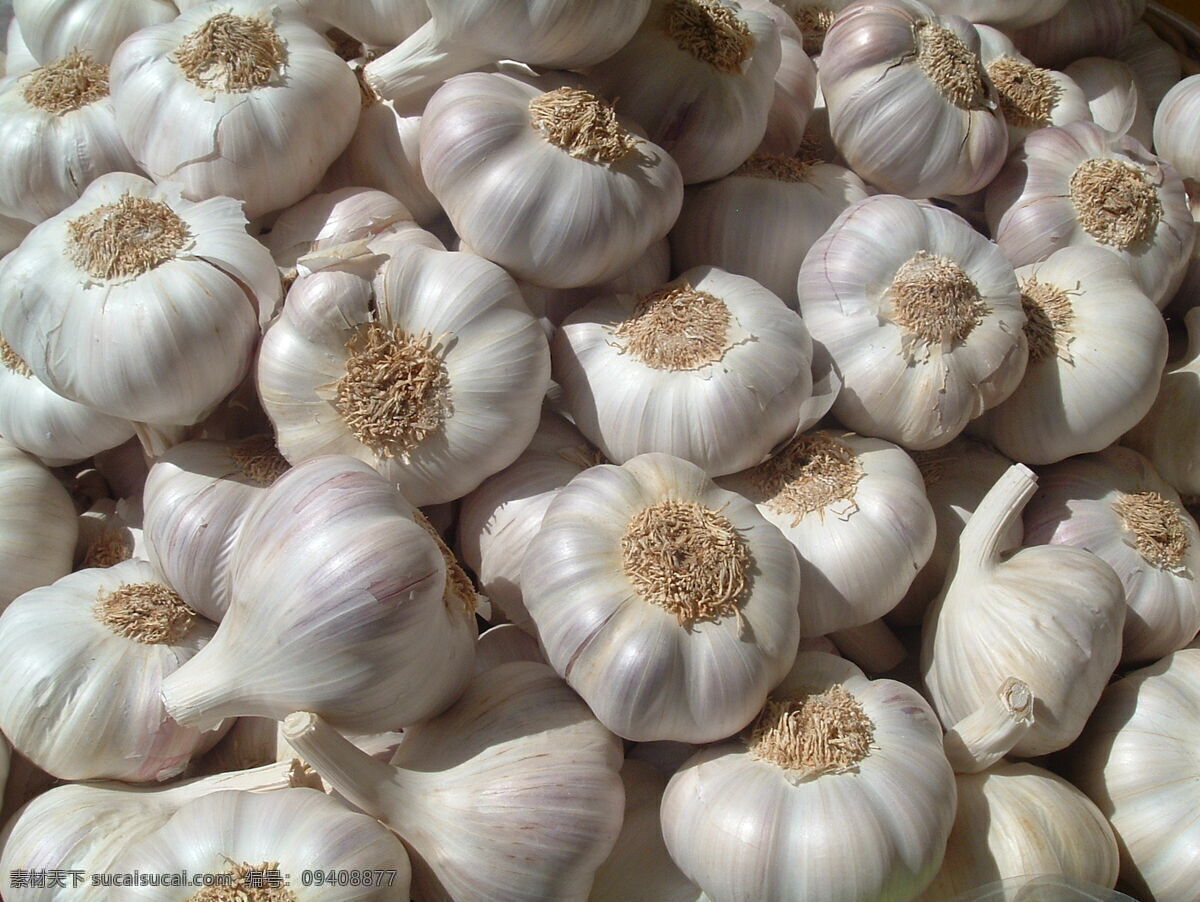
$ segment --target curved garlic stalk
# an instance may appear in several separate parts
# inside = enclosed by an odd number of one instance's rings
[[[413,864],[415,897],[463,902],[585,902],[595,872],[615,845],[622,819],[621,742],[596,721],[584,704],[547,666],[515,661],[476,677],[456,704],[443,714],[408,730],[390,765],[372,760],[319,718],[309,713],[292,713],[284,723],[284,736],[338,792],[364,811],[379,818],[405,840]]]
[[[330,455],[301,464],[279,478],[252,507],[240,529],[234,548],[230,606],[214,637],[202,653],[164,681],[162,696],[169,714],[180,723],[207,726],[226,716],[266,716],[280,720],[290,711],[304,706],[321,712],[331,721],[349,730],[377,731],[406,726],[444,710],[460,693],[470,676],[476,637],[473,588],[453,558],[401,494],[373,469],[349,457]]]
[[[1010,751],[1034,723],[1035,699],[1028,685],[1019,679],[1010,677],[1004,680],[995,694],[986,698],[976,711],[949,727],[944,738],[944,750],[951,765],[956,773],[977,773],[991,767]]]
[[[1153,113],[1138,84],[1133,70],[1122,62],[1101,57],[1087,57],[1069,64],[1064,71],[1084,92],[1093,120],[1108,131],[1121,135],[1127,134],[1148,147],[1152,146]]]
[[[1109,888],[1116,882],[1119,860],[1114,832],[1099,810],[1077,789],[1055,774],[1030,764],[999,762],[983,772],[956,775],[958,807],[941,870],[925,892],[917,896],[915,902],[958,902],[965,894],[997,879],[1047,874],[1065,880],[1079,880]],[[1102,897],[1050,892],[1039,898],[1056,899]],[[988,898],[1030,898],[1018,895]]]
[[[149,553],[143,539],[140,500],[116,501],[106,498],[97,501],[79,517],[79,532],[74,561],[75,569],[106,568],[130,559],[150,560]],[[168,578],[168,584],[174,585]]]
[[[76,51],[86,52],[98,61],[107,64],[123,40],[141,29],[173,20],[178,14],[177,6],[168,0],[125,0],[115,3],[108,0],[13,0],[12,4],[16,21],[20,23],[22,39],[37,60],[44,64]]]
[[[1027,547],[1001,558],[1004,538],[1037,488],[1036,478],[1028,468],[1018,463],[1005,472],[981,502],[963,529],[945,588],[926,614],[922,637],[921,667],[930,699],[945,724],[956,724],[982,707],[1010,676],[1027,684],[1037,702],[1034,723],[1015,744],[1011,754],[1024,757],[1045,754],[1068,746],[1078,736],[1120,657],[1122,628],[1125,617],[1124,591],[1118,576],[1106,562],[1084,550],[1062,546]]]
[[[80,868],[89,874],[116,873],[126,849],[167,822],[180,806],[210,793],[231,790],[268,793],[297,786],[321,787],[319,777],[289,761],[234,773],[225,773],[165,786],[139,787],[107,782],[74,783],[54,788],[36,797],[6,823],[0,837],[0,865],[6,874],[18,869],[46,871]],[[90,880],[75,888],[69,878],[66,886],[19,889],[6,886],[5,897],[15,902],[105,902],[112,899],[114,889],[91,885]]]

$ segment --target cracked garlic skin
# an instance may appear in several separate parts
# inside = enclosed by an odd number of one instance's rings
[[[613,732],[632,741],[672,740],[699,743],[723,739],[745,726],[791,664],[800,634],[796,600],[800,592],[800,571],[792,545],[747,500],[717,487],[697,466],[663,453],[642,454],[620,466],[594,466],[575,477],[552,501],[527,552],[520,579],[524,601],[550,663]]]
[[[941,727],[929,706],[914,689],[890,680],[869,681],[851,662],[817,652],[803,652],[787,678],[775,688],[752,727],[741,736],[700,750],[674,773],[664,794],[661,812],[662,832],[673,861],[714,902],[791,902],[820,899],[824,902],[908,902],[930,882],[940,865],[954,818],[956,794],[952,771],[942,751]]]

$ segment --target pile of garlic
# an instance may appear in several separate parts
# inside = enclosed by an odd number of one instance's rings
[[[1188,730],[1200,704],[1200,420],[1200,76],[1185,34],[1140,0],[0,0],[0,598],[0,897],[9,902],[172,900],[179,902],[958,902],[1022,898],[1025,885],[1141,902],[1197,902],[1200,838],[1187,820],[1200,795]],[[121,886],[119,875],[186,872],[221,884]]]

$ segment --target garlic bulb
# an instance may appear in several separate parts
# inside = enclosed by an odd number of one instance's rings
[[[870,681],[850,662],[818,653],[802,653],[788,678],[775,689],[753,725],[744,736],[700,750],[671,779],[664,794],[661,815],[665,842],[676,865],[715,902],[790,902],[812,899],[834,902],[910,899],[928,883],[938,869],[955,814],[954,778],[941,750],[941,730],[931,709],[915,690],[890,680]]]
[[[1102,247],[1119,255],[1129,266],[1143,292],[1162,309],[1182,279],[1192,241],[1193,225],[1182,180],[1170,162],[1150,154],[1132,138],[1116,135],[1090,122],[1074,122],[1065,126],[1041,129],[1030,135],[987,190],[986,219],[996,242],[1016,267],[1041,261],[1065,246]]]
[[[1196,125],[1200,110],[1200,73],[1178,82],[1163,98],[1154,119],[1154,146],[1157,153],[1169,160],[1185,179],[1200,180],[1200,129]]]
[[[196,200],[225,195],[243,201],[248,219],[291,205],[309,194],[354,133],[359,107],[359,91],[353,74],[292,0],[226,0],[217,6],[203,5],[190,9],[168,24],[143,29],[123,44],[111,63],[111,91],[119,132],[137,162],[155,180],[181,183],[185,197]]]
[[[190,441],[173,447],[152,465],[144,490],[145,528],[149,557],[196,611],[213,621],[221,621],[230,605],[232,557],[238,534],[253,504],[288,467],[269,437],[260,435],[236,442]]]
[[[12,0],[16,20],[20,23],[22,39],[39,62],[45,64],[76,51],[84,52],[101,63],[108,63],[121,41],[143,28],[172,21],[178,14],[176,6],[169,0],[68,0]]]
[[[1028,758],[1064,748],[1078,736],[1120,657],[1125,608],[1123,586],[1109,564],[1082,549],[1060,546],[1025,547],[1001,559],[1002,540],[1036,489],[1036,479],[1028,468],[1018,463],[1009,469],[986,495],[964,527],[945,588],[926,614],[922,635],[921,668],[930,700],[945,724],[955,724],[984,705],[1010,676],[1026,683],[1035,700],[1035,721],[1011,749],[1014,755]]]
[[[107,568],[83,570],[20,596],[0,615],[0,728],[20,752],[44,770],[64,780],[109,778],[136,782],[171,779],[183,771],[191,757],[207,749],[221,737],[223,729],[205,734],[175,723],[165,712],[158,694],[164,679],[195,655],[213,637],[214,625],[197,617],[148,562],[131,560]]]
[[[1146,0],[1068,0],[1057,13],[1043,21],[1012,33],[1013,40],[1021,51],[1040,66],[1060,68],[1081,57],[1094,56],[1114,56],[1127,38],[1134,24],[1146,9]]]
[[[501,73],[471,73],[449,81],[429,101],[420,120],[421,168],[429,189],[441,204],[459,236],[477,253],[505,267],[515,277],[547,287],[566,288],[606,281],[626,271],[650,244],[666,235],[682,203],[682,183],[678,167],[664,149],[635,133],[634,126],[595,94],[581,88],[559,87],[547,91]]]
[[[54,215],[79,199],[85,187],[101,174],[118,171],[136,172],[137,165],[119,136],[108,88],[109,67],[76,50],[24,75],[0,83],[0,147],[7,164],[0,179],[0,214],[37,223]]]
[[[470,675],[475,643],[474,593],[465,575],[405,498],[365,463],[333,454],[304,463],[281,476],[245,516],[233,550],[230,605],[212,641],[194,659],[164,681],[162,695],[168,711],[179,723],[207,726],[226,716],[263,716],[281,719],[290,711],[307,706],[345,729],[376,732],[405,726],[442,711],[458,696]]]
[[[858,176],[845,168],[805,158],[757,153],[724,179],[686,188],[682,210],[670,234],[674,264],[679,271],[709,264],[754,279],[794,309],[798,306],[796,278],[806,253],[846,208],[867,196],[867,187]]]
[[[181,805],[215,791],[236,790],[267,793],[291,787],[308,786],[320,788],[320,779],[289,761],[235,773],[228,773],[166,785],[136,786],[108,782],[73,783],[53,788],[39,795],[7,822],[0,836],[0,865],[7,875],[19,869],[38,871],[77,869],[88,875],[114,874],[126,849],[167,822]],[[68,874],[65,887],[56,888],[50,880],[45,887],[5,887],[5,898],[17,902],[106,902],[113,898],[114,888],[91,884],[90,877],[78,888]]]
[[[755,152],[791,156],[800,152],[809,119],[813,111],[818,79],[816,66],[804,50],[804,37],[797,24],[781,6],[767,0],[740,0],[742,7],[771,16],[779,28],[781,47],[780,65],[775,75],[775,88],[765,133]]]
[[[1167,328],[1157,308],[1141,290],[1125,262],[1107,249],[1068,245],[1045,260],[1016,270],[1027,320],[1024,329],[1029,344],[1029,362],[1020,385],[1006,400],[986,412],[968,428],[1011,458],[1031,464],[1049,464],[1071,456],[1103,449],[1140,421],[1154,402],[1167,352]]]
[[[257,380],[263,405],[274,424],[280,451],[292,464],[326,454],[347,454],[371,464],[418,506],[455,500],[516,459],[533,435],[550,373],[549,351],[543,332],[526,308],[512,279],[499,267],[475,255],[433,249],[416,242],[436,238],[416,230],[417,239],[403,237],[388,245],[391,260],[369,256],[338,260],[336,248],[327,267],[295,282],[282,315],[265,334],[258,360]]]
[[[1166,94],[1181,78],[1181,59],[1174,47],[1159,37],[1143,18],[1134,23],[1129,35],[1116,54],[1116,58],[1130,67],[1134,72],[1140,93],[1144,95],[1152,110],[1156,110]]]
[[[1057,13],[1066,4],[1065,0],[1001,0],[929,0],[929,5],[940,14],[960,16],[972,22],[998,26],[1007,29],[1018,29],[1044,21]]]
[[[934,545],[935,521],[918,468],[903,450],[886,441],[843,432],[818,431],[797,436],[756,467],[721,479],[718,484],[753,501],[764,518],[777,527],[798,550],[801,567],[800,630],[803,637],[814,637],[869,623],[891,610],[909,587],[913,575],[926,563]]]
[[[819,71],[834,142],[856,174],[887,192],[915,197],[969,194],[987,185],[1003,165],[1008,146],[1006,129],[995,88],[979,62],[979,38],[969,23],[955,17],[944,20],[918,0],[882,0],[858,5],[841,13],[829,30]]]
[[[79,534],[74,557],[75,569],[106,568],[130,559],[149,560],[148,551],[144,542],[141,521],[140,499],[116,501],[106,498],[95,501],[91,508],[78,517]]]
[[[813,396],[812,343],[802,319],[755,281],[708,265],[684,271],[677,279],[644,296],[614,295],[597,299],[566,319],[553,340],[554,380],[562,386],[565,403],[581,432],[611,460],[620,464],[641,453],[656,451],[687,459],[713,476],[737,471],[760,462],[774,445],[807,427],[827,410],[808,411]]]
[[[1126,664],[1154,661],[1188,644],[1200,629],[1200,531],[1173,489],[1162,480],[1145,458],[1130,449],[1114,446],[1099,453],[1069,459],[1042,471],[1038,491],[1024,512],[1026,544],[1070,545],[1088,550],[1111,565],[1123,582],[1128,608],[1125,619],[1122,660]]]
[[[1143,94],[1132,69],[1122,62],[1100,57],[1086,57],[1068,65],[1065,71],[1085,93],[1092,118],[1102,128],[1119,135],[1127,134],[1146,147],[1152,146],[1153,115],[1151,107]]]
[[[408,729],[389,766],[370,759],[313,714],[295,713],[284,722],[285,737],[339,793],[370,815],[376,816],[405,840],[412,861],[415,898],[463,902],[585,902],[595,871],[611,850],[621,827],[623,792],[618,772],[621,764],[621,744],[596,721],[581,700],[543,664],[516,662],[499,666],[474,679],[458,702],[443,715]]]
[[[665,454],[644,454],[619,466],[596,466],[578,475],[554,497],[527,552],[520,579],[524,601],[551,666],[582,696],[601,723],[620,736],[636,741],[669,740],[698,743],[720,740],[744,727],[791,665],[800,633],[796,602],[800,589],[800,571],[792,545],[743,498],[716,487],[697,466]]]
[[[956,775],[958,806],[941,871],[916,902],[955,902],[962,894],[998,879],[1031,875],[1054,875],[1084,880],[1110,888],[1116,881],[1119,865],[1117,844],[1111,827],[1093,803],[1071,784],[1047,770],[1024,763],[1000,763],[981,773]]]
[[[210,793],[180,806],[166,823],[127,846],[117,865],[125,873],[228,875],[229,883],[216,890],[202,890],[195,895],[189,886],[136,886],[120,890],[123,898],[148,902],[185,902],[210,892],[256,902],[274,897],[298,902],[408,902],[411,873],[407,855],[399,839],[371,817],[353,811],[318,790],[293,788],[263,793],[233,791]],[[329,887],[310,879],[317,874],[336,876]],[[343,887],[335,874],[344,869],[354,876]]]
[[[311,17],[340,29],[368,46],[391,47],[402,42],[430,19],[430,12],[425,0],[300,0],[300,4]]]
[[[846,209],[810,250],[799,273],[798,290],[804,322],[833,358],[845,383],[832,408],[839,422],[854,431],[883,438],[911,449],[927,449],[946,444],[962,431],[968,421],[1006,398],[1022,379],[1027,355],[1016,277],[1003,253],[956,215],[931,205],[893,196],[868,197]]]
[[[111,415],[141,423],[186,425],[198,421],[238,384],[249,365],[258,333],[255,308],[272,309],[280,293],[279,277],[267,251],[246,233],[238,203],[226,197],[195,204],[180,197],[177,185],[156,185],[134,174],[109,173],[92,182],[78,202],[36,227],[5,263],[7,278],[0,288],[0,330],[15,353],[54,391]]]
[[[1200,882],[1200,864],[1192,852],[1200,841],[1195,815],[1199,782],[1192,752],[1199,708],[1196,689],[1200,682],[1200,650],[1190,648],[1177,652],[1112,684],[1105,692],[1069,761],[1069,777],[1089,796],[1112,825],[1120,848],[1121,878],[1142,898],[1163,902],[1190,902]]]
[[[804,51],[809,55],[815,57],[822,53],[825,36],[839,12],[855,0],[779,0],[778,5],[788,12],[802,34]]]
[[[639,30],[620,50],[586,72],[607,98],[619,98],[621,112],[643,126],[649,139],[664,148],[678,164],[686,185],[723,177],[743,162],[763,140],[775,94],[775,78],[781,62],[780,29],[771,16],[726,0],[654,0]]]
[[[47,585],[70,573],[78,529],[76,510],[69,494],[46,468],[8,441],[0,437],[0,611],[19,596],[34,588]]]

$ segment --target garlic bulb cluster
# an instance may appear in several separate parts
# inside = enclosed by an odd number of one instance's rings
[[[220,4],[195,6],[167,24],[142,29],[125,42],[113,59],[110,73],[112,97],[120,136],[140,166],[153,180],[180,183],[185,196],[195,201],[223,195],[243,200],[248,219],[291,205],[310,193],[353,134],[359,110],[359,93],[354,75],[320,34],[311,28],[303,9],[292,0],[229,0]]]
[[[596,299],[566,319],[553,340],[554,379],[562,386],[565,404],[581,432],[613,462],[622,463],[641,453],[660,452],[689,460],[714,477],[758,464],[775,445],[811,425],[828,407],[811,410],[814,399],[812,342],[804,322],[776,296],[753,280],[709,265],[688,270],[648,295],[612,295]]]
[[[107,778],[138,782],[169,779],[181,774],[191,757],[204,751],[219,739],[223,730],[205,733],[178,724],[166,715],[159,694],[163,681],[197,653],[213,636],[214,626],[196,615],[148,562],[131,560],[107,568],[83,570],[20,596],[0,616],[0,728],[22,754],[55,777],[73,780]]]
[[[819,74],[834,141],[854,172],[885,191],[912,197],[968,194],[985,187],[1002,167],[1009,143],[997,93],[978,56],[979,38],[970,24],[956,17],[943,19],[918,0],[882,0],[845,10],[836,18],[826,37]]]
[[[636,741],[670,740],[699,743],[721,740],[746,726],[791,665],[800,635],[796,601],[802,587],[795,553],[784,536],[741,497],[717,487],[697,466],[665,454],[644,454],[620,466],[604,465],[584,470],[553,498],[527,551],[520,579],[524,601],[550,665],[582,696],[601,723],[620,736]]]
[[[75,507],[69,494],[46,468],[8,441],[0,437],[0,611],[17,597],[34,588],[47,585],[70,573],[78,531]]]
[[[408,729],[390,764],[374,761],[313,714],[295,713],[284,722],[284,736],[333,788],[365,812],[379,818],[405,840],[412,861],[414,897],[473,902],[515,902],[541,900],[585,902],[595,872],[615,844],[622,820],[621,742],[599,724],[579,698],[546,665],[516,661],[497,667],[474,679],[457,703],[442,715]]]
[[[12,0],[15,21],[19,23],[22,41],[39,63],[46,64],[76,51],[87,54],[101,63],[108,63],[119,45],[130,35],[149,26],[170,22],[179,14],[176,5],[168,0],[122,0],[116,3],[109,0]]]
[[[1200,181],[1200,128],[1196,125],[1200,116],[1200,73],[1178,82],[1163,98],[1154,119],[1154,145],[1157,153],[1170,160],[1183,178]]]
[[[789,677],[777,686],[749,730],[741,737],[699,750],[671,779],[664,794],[661,813],[664,840],[674,862],[714,902],[754,899],[769,902],[820,899],[835,902],[911,898],[927,885],[939,868],[955,812],[955,781],[941,749],[941,731],[933,712],[916,691],[890,680],[869,681],[852,663],[821,653],[801,653]]]
[[[808,252],[797,279],[801,312],[813,338],[827,349],[846,383],[832,406],[837,421],[854,431],[886,439],[910,449],[927,449],[946,444],[962,431],[969,420],[1002,401],[1016,388],[1025,370],[1027,349],[1016,277],[1004,254],[956,215],[926,203],[885,195],[867,198],[847,208]]]

